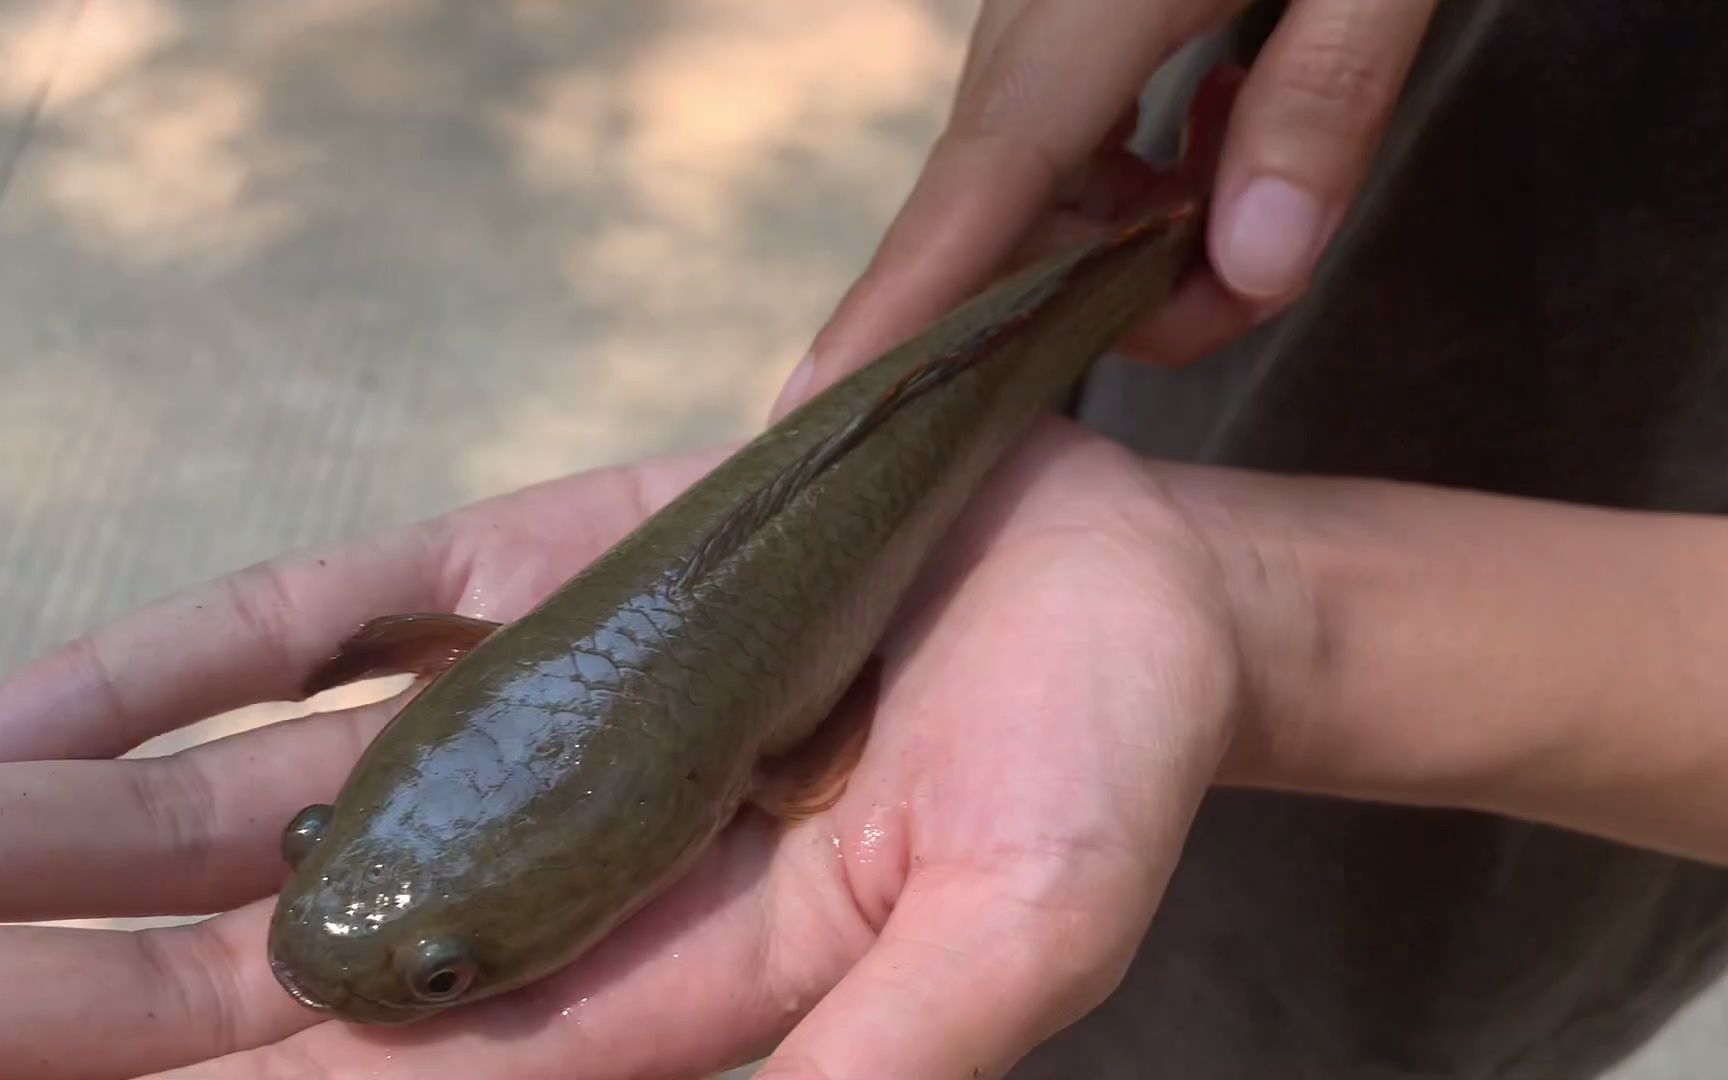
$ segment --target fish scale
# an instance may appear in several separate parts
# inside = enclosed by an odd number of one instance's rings
[[[1199,197],[1178,189],[1166,204],[1112,238],[1031,268],[994,286],[925,332],[825,391],[733,455],[522,618],[504,627],[422,615],[355,638],[368,648],[410,653],[419,634],[438,657],[452,653],[447,633],[487,636],[434,678],[369,745],[333,804],[296,827],[295,866],[271,924],[271,962],[279,980],[302,1003],[361,1023],[398,1024],[507,991],[562,969],[687,872],[755,790],[765,763],[804,747],[859,675],[916,575],[991,468],[1043,410],[1173,284],[1197,249]],[[396,887],[391,904],[353,918],[362,868],[379,866]],[[552,767],[521,768],[504,746],[552,740],[561,748]],[[343,671],[374,670],[388,659],[337,657]],[[452,799],[463,812],[442,814],[426,803]],[[474,786],[453,794],[457,775]]]

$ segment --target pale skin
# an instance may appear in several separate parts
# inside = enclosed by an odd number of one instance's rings
[[[775,415],[938,316],[1001,267],[1098,234],[1155,178],[1146,164],[1120,148],[1145,79],[1178,47],[1248,7],[1248,0],[1072,0],[1052,5],[1023,0],[985,0],[947,121],[917,182],[871,262],[787,385]],[[1211,203],[1207,248],[1210,267],[1123,341],[1124,351],[1154,363],[1179,364],[1199,358],[1276,312],[1299,294],[1363,180],[1438,0],[1293,0],[1239,88],[1227,125]]]
[[[47,656],[0,686],[0,920],[219,910],[199,926],[135,934],[0,927],[0,985],[31,990],[0,995],[0,1060],[24,1077],[273,1077],[680,1078],[772,1054],[767,1076],[788,1080],[994,1076],[1109,993],[1149,922],[1200,794],[1219,782],[1498,810],[1728,864],[1728,619],[1728,526],[1715,518],[1609,512],[1391,484],[1284,478],[1149,463],[1068,424],[1051,420],[991,479],[887,640],[883,692],[863,761],[834,809],[789,828],[755,814],[742,819],[687,879],[575,967],[527,991],[403,1031],[377,1033],[319,1021],[275,986],[262,949],[280,827],[299,806],[328,798],[390,706],[321,715],[231,737],[160,762],[110,760],[153,735],[250,702],[284,698],[361,618],[390,611],[457,610],[478,593],[495,619],[523,611],[719,458],[724,450],[570,477],[371,539],[280,559],[159,604]],[[959,261],[917,255],[903,224],[894,245],[817,342],[817,373],[788,402],[931,316],[918,288],[892,286],[894,259],[961,292],[1008,252],[981,250],[977,225],[946,250]],[[1198,339],[1165,321],[1166,343]]]
[[[1728,526],[1713,518],[1619,513],[1389,484],[1280,478],[1150,464],[1069,425],[1051,421],[991,482],[888,642],[884,691],[864,759],[838,806],[793,828],[746,817],[684,883],[571,970],[525,992],[388,1035],[318,1021],[274,985],[261,947],[280,824],[301,804],[329,796],[386,709],[329,714],[238,735],[158,763],[104,760],[149,736],[247,701],[279,697],[368,611],[456,606],[477,588],[507,614],[521,610],[694,476],[715,454],[572,477],[365,542],[280,560],[144,611],[34,665],[0,687],[1,919],[232,908],[198,927],[138,933],[0,928],[0,984],[33,989],[0,997],[0,1055],[25,1077],[132,1076],[185,1063],[173,1077],[688,1077],[772,1051],[781,1077],[993,1076],[1110,991],[1149,921],[1196,802],[1209,783],[1252,784],[1498,810],[1728,863],[1728,668]]]

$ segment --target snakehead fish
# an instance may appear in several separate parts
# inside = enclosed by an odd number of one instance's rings
[[[306,807],[283,834],[290,872],[269,931],[270,962],[279,981],[301,1004],[356,1023],[398,1024],[519,987],[562,968],[680,877],[758,789],[764,767],[806,743],[860,673],[915,575],[986,474],[1040,413],[1169,289],[1199,249],[1201,184],[1173,183],[1159,205],[1110,238],[1007,277],[921,334],[821,393],[735,453],[527,614],[504,627],[442,614],[386,617],[363,626],[308,690],[383,670],[416,670],[434,676],[366,749],[332,805]]]

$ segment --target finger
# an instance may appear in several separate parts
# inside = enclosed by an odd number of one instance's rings
[[[772,413],[777,418],[852,369],[912,335],[978,288],[1025,238],[1072,170],[1084,162],[1135,97],[1145,77],[1186,37],[1225,17],[1233,5],[1191,2],[1123,5],[1113,0],[1078,0],[1060,5],[1024,4],[991,37],[986,55],[972,66],[950,118],[913,190],[863,275],[848,293],[788,383]]]
[[[7,1074],[42,1080],[115,1080],[280,1039],[317,1020],[281,991],[265,963],[263,941],[271,905],[263,901],[236,912],[191,925],[137,931],[0,926],[0,985],[9,989],[0,998],[0,1060],[7,1063]]]
[[[982,72],[988,70],[993,60],[996,49],[1004,39],[1006,29],[1014,24],[1031,0],[984,0],[968,40],[967,49],[954,93],[954,102],[967,99],[974,91]]]
[[[43,1062],[31,1077],[123,1077],[220,1057],[186,1074],[231,1079],[249,1076],[425,1076],[450,1063],[475,1079],[567,1076],[570,1060],[599,1059],[587,1076],[690,1075],[759,1057],[862,950],[869,934],[843,897],[828,835],[817,821],[788,840],[766,819],[741,822],[672,894],[624,926],[572,970],[524,991],[400,1032],[383,1033],[327,1023],[284,1043],[319,1020],[284,994],[269,972],[264,942],[270,899],[192,926],[129,932],[0,926],[0,986],[31,986],[32,993],[0,995],[0,1060]],[[78,1041],[94,1015],[102,1018],[103,1039]],[[671,1033],[662,1024],[665,1007],[675,1007],[681,1024]]]
[[[1131,329],[1117,347],[1119,354],[1160,366],[1179,366],[1200,360],[1228,344],[1253,327],[1266,313],[1258,306],[1229,291],[1211,272],[1202,272],[1183,283],[1168,301]]]
[[[279,848],[280,831],[295,811],[333,795],[361,750],[407,699],[400,696],[361,709],[320,713],[229,736],[164,758],[0,764],[0,864],[10,871],[0,881],[0,919],[25,920],[103,916],[210,913],[265,895],[279,885],[283,872]],[[494,525],[520,518],[528,529],[548,531],[546,537],[517,537],[526,547],[551,549],[550,579],[559,579],[637,519],[665,502],[716,455],[711,451],[656,463],[610,480],[600,474],[530,489],[459,512],[451,521],[457,549],[468,535],[495,537]],[[590,513],[579,521],[563,521],[585,504]],[[481,562],[488,556],[477,550],[464,558]],[[618,512],[597,516],[593,511],[613,505]],[[597,517],[614,522],[612,528],[596,525]]]
[[[1123,904],[1119,896],[1100,896],[1093,904],[1065,906],[1015,895],[1021,884],[998,877],[921,881],[916,875],[900,898],[880,941],[784,1042],[758,1074],[758,1080],[824,1080],[835,1077],[1000,1077],[1031,1049],[1099,1004],[1118,982],[1151,913],[1146,903]]]
[[[1227,344],[1274,310],[1269,306],[1250,301],[1228,290],[1204,263],[1188,274],[1169,298],[1133,327],[1115,347],[1118,353],[1165,367],[1194,362]],[[1172,173],[1152,167],[1122,151],[1111,168],[1093,170],[1091,189],[1081,196],[1096,203],[1078,213],[1058,211],[1047,218],[1010,260],[1010,266],[1025,265],[1051,254],[1100,239],[1117,227],[1110,221],[1126,207],[1129,214],[1157,199],[1173,180]],[[1191,104],[1184,137],[1188,140],[1177,175],[1198,190],[1207,190],[1218,163],[1228,117],[1245,73],[1232,66],[1219,66],[1203,79]]]
[[[506,581],[524,569],[574,572],[714,463],[719,452],[708,450],[627,467],[597,470],[477,504],[445,518],[319,552],[288,555],[177,595],[61,648],[0,685],[0,761],[105,757],[117,755],[160,733],[246,704],[297,698],[301,681],[345,636],[369,617],[407,611],[461,608],[470,578],[484,571]],[[508,560],[498,558],[501,536],[533,551],[532,559],[513,549]],[[556,576],[532,583],[542,593],[557,583]]]
[[[1203,358],[1252,328],[1267,312],[1261,307],[1229,291],[1207,268],[1199,267],[1179,284],[1173,293],[1128,331],[1115,347],[1117,353],[1160,366],[1180,366]],[[1004,265],[1017,268],[1110,235],[1115,227],[1086,215],[1057,212],[1040,225],[1025,246],[1015,252]]]
[[[444,575],[444,533],[433,526],[420,526],[328,550],[285,555],[171,597],[64,646],[0,684],[0,761],[111,757],[127,751],[154,736],[214,714],[262,701],[295,699],[306,673],[328,656],[335,642],[370,616],[398,611],[448,608],[461,594]]]
[[[362,749],[406,699],[399,697],[359,709],[311,715],[236,734],[165,758],[0,764],[0,921],[199,914],[226,910],[273,893],[287,875],[278,840],[291,816],[310,803],[330,801]]]
[[[1178,366],[1199,360],[1236,339],[1268,314],[1268,310],[1229,291],[1208,268],[1201,267],[1180,282],[1172,294],[1132,327],[1114,347],[1117,353],[1160,366]],[[1112,226],[1072,214],[1057,214],[1040,227],[1032,242],[1010,259],[1008,266],[1020,266],[1111,234]]]
[[[1223,281],[1240,295],[1262,302],[1286,299],[1300,290],[1363,180],[1437,0],[1295,0],[1262,50],[1238,98],[1228,136],[1209,237],[1212,262]]]
[[[817,821],[786,834],[762,817],[750,817],[731,830],[678,887],[620,928],[572,968],[523,990],[402,1029],[372,1032],[337,1024],[320,1025],[278,1044],[264,1046],[166,1074],[176,1080],[236,1080],[291,1076],[298,1080],[361,1076],[384,1080],[421,1080],[428,1076],[459,1076],[476,1080],[622,1080],[626,1078],[707,1076],[761,1057],[865,949],[870,933],[841,892],[831,839]]]

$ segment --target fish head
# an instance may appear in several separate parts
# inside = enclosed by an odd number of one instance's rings
[[[283,847],[295,869],[278,898],[267,943],[272,971],[283,988],[304,1006],[337,1018],[372,1025],[404,1024],[525,985],[567,965],[683,872],[726,816],[714,799],[645,782],[644,786],[620,785],[591,800],[594,812],[560,817],[554,829],[530,815],[520,815],[512,832],[487,835],[488,842],[450,842],[446,834],[412,828],[438,800],[428,800],[404,818],[316,806],[303,812],[288,829]]]
[[[278,900],[269,932],[268,948],[271,970],[282,987],[303,1006],[339,1018],[378,1026],[408,1023],[497,991],[495,973],[509,968],[483,936],[471,928],[462,902],[441,867],[399,850],[369,842],[364,833],[341,842],[327,834],[295,852],[296,829],[303,838],[309,830],[305,818],[322,816],[329,825],[330,808],[312,807],[290,824],[284,846],[296,868]]]
[[[569,964],[682,873],[732,814],[753,774],[747,751],[726,760],[678,752],[672,740],[644,741],[639,717],[609,714],[585,723],[548,723],[545,710],[508,703],[453,701],[448,678],[428,688],[375,740],[333,803],[305,808],[283,833],[282,852],[293,871],[279,896],[269,935],[269,959],[277,980],[299,1003],[335,1017],[370,1024],[402,1024],[523,986]],[[517,680],[507,689],[526,700],[537,686]]]

